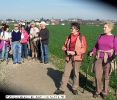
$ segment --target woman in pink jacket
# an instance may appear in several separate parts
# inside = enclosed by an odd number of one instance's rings
[[[22,33],[24,36],[25,37],[21,40],[22,48],[22,58],[27,58],[28,54],[27,56],[27,48],[28,50],[27,46],[28,38],[28,34],[26,30],[25,31],[25,26],[23,25],[21,25],[21,29]]]

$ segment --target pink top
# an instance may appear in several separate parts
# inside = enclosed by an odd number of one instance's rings
[[[27,43],[28,41],[28,36],[29,38],[27,31],[25,30],[23,30],[22,33],[24,36],[24,37],[21,41],[21,43]]]
[[[106,50],[104,51],[114,49],[116,56],[117,54],[117,38],[115,37],[114,36],[114,35],[101,34],[98,38],[96,43],[92,51],[94,55],[97,51],[98,50]],[[104,57],[104,53],[102,52],[101,52],[99,57],[102,58]],[[109,52],[108,55],[109,58],[111,56]]]

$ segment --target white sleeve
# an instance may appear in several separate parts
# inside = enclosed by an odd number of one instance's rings
[[[31,27],[30,32],[31,35],[33,31],[33,30]]]
[[[25,38],[24,37],[23,32],[21,35],[21,39]]]
[[[11,38],[11,32],[9,32],[8,38]]]
[[[1,32],[0,36],[3,36],[3,32]]]

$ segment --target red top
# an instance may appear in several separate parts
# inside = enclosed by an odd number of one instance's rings
[[[78,34],[74,34],[72,33],[71,35],[69,48],[70,51],[74,51],[77,38],[79,34],[78,32]]]

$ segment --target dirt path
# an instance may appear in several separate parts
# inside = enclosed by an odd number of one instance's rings
[[[54,91],[60,86],[60,81],[62,76],[62,72],[57,69],[54,65],[50,63],[45,65],[40,63],[39,60],[35,61],[29,60],[28,62],[27,59],[24,63],[20,64],[13,64],[11,58],[8,65],[4,62],[0,65],[1,85],[1,89],[4,89],[1,91],[7,91],[7,94],[13,93],[11,94],[29,95],[53,95]],[[101,97],[99,97],[96,99],[93,98],[91,92],[85,90],[85,93],[82,93],[82,90],[84,90],[80,87],[78,92],[80,93],[77,95],[73,95],[71,91],[71,85],[70,81],[67,87],[65,93],[66,97],[67,98],[63,100],[102,100]],[[49,100],[51,99],[47,99],[45,100]]]

